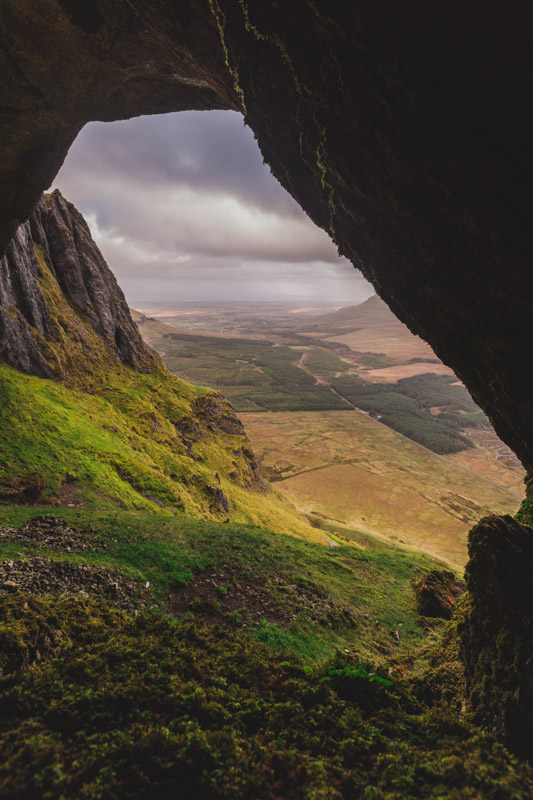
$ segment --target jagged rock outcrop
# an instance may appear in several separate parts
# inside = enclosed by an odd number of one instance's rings
[[[142,371],[151,371],[158,362],[156,356],[144,343],[130,315],[124,295],[91,236],[87,224],[79,212],[57,192],[43,196],[29,220],[18,229],[0,263],[0,360],[26,373],[43,377],[68,379],[69,365],[79,370],[79,356],[91,364],[104,356],[103,347],[107,348],[109,358],[118,357],[122,363]]]
[[[462,659],[465,666],[467,696],[472,710],[480,722],[488,727],[515,752],[529,759],[533,758],[533,607],[532,577],[533,573],[533,528],[521,524],[508,516],[483,519],[469,534],[469,561],[465,574],[469,596],[469,609],[465,619],[459,626]]]
[[[261,477],[247,435],[231,404],[222,394],[185,383],[167,371],[157,354],[143,342],[119,286],[93,240],[83,216],[57,192],[43,197],[28,221],[20,227],[0,264],[0,403],[0,505],[61,505],[84,507],[88,504],[113,505],[166,514],[180,513],[212,519],[229,518],[272,525],[273,529],[315,533],[290,505],[274,495]],[[39,381],[27,376],[55,379],[57,385]]]
[[[0,11],[0,55],[3,81],[0,124],[0,248],[29,213],[53,178],[80,128],[88,121],[183,109],[230,108],[242,110],[276,176],[317,224],[329,230],[342,252],[360,267],[401,320],[430,343],[436,352],[464,381],[477,403],[486,410],[500,437],[510,445],[530,472],[533,467],[533,360],[531,356],[533,287],[530,277],[529,210],[523,179],[530,161],[531,121],[527,100],[531,95],[530,5],[512,0],[474,0],[466,5],[459,2],[346,3],[335,0],[327,5],[298,0],[288,6],[275,0],[252,4],[242,0],[187,0],[183,2],[128,0],[41,0],[5,0]]]

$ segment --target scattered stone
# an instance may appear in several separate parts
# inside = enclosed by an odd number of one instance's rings
[[[22,545],[37,545],[41,548],[68,552],[77,551],[85,551],[89,552],[107,548],[107,544],[102,540],[94,536],[94,529],[90,527],[82,531],[69,525],[64,519],[48,515],[40,515],[32,518],[20,528],[0,527],[0,541],[15,542]]]
[[[140,599],[140,585],[118,573],[114,573],[102,567],[91,567],[66,561],[56,561],[41,556],[29,559],[11,562],[12,568],[7,564],[0,564],[0,592],[14,592],[20,590],[39,595],[53,594],[57,593],[79,595],[83,597],[91,596],[108,600],[122,610],[130,611],[135,606],[143,605]]]

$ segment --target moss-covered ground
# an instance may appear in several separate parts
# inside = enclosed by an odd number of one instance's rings
[[[332,548],[274,534],[256,527],[132,513],[51,509],[75,530],[77,544],[86,539],[91,549],[44,548],[5,530],[18,528],[44,510],[7,506],[1,510],[0,562],[69,559],[92,568],[109,568],[139,582],[146,601],[139,613],[126,614],[92,595],[31,594],[16,590],[0,593],[0,796],[12,798],[165,798],[169,797],[346,799],[357,798],[529,798],[533,789],[533,774],[460,713],[461,680],[453,626],[448,628],[438,655],[433,647],[444,623],[432,626],[415,615],[412,584],[431,564],[425,558],[391,550],[364,551],[349,545]]]

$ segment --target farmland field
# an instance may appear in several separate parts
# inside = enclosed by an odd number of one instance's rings
[[[232,401],[244,424],[265,477],[317,526],[334,537],[341,537],[365,547],[384,546],[419,550],[458,569],[465,565],[467,532],[477,520],[490,513],[515,513],[524,494],[522,466],[495,433],[462,384],[421,339],[412,335],[376,297],[357,307],[337,310],[297,309],[281,304],[219,305],[156,310],[156,316],[135,314],[143,337],[159,352],[170,369],[182,378],[219,389]]]

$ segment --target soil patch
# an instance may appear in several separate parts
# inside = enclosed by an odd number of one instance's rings
[[[59,504],[64,507],[89,509],[90,506],[85,499],[83,493],[83,488],[75,482],[70,481],[65,483],[60,487],[58,495]]]
[[[88,596],[107,600],[118,608],[131,612],[144,607],[149,596],[137,582],[127,579],[121,573],[74,563],[67,561],[56,561],[41,556],[26,560],[11,560],[0,563],[0,592],[26,591],[36,595],[61,594]]]
[[[315,621],[332,627],[340,623],[355,624],[355,620],[349,607],[336,602],[318,587],[306,581],[290,584],[278,576],[253,576],[245,572],[239,564],[224,566],[223,571],[219,569],[197,574],[192,582],[182,587],[176,587],[168,596],[166,604],[167,610],[176,617],[189,611],[213,621],[227,622],[228,615],[234,614],[235,622],[245,627],[250,625],[260,625],[263,620],[286,628],[298,617],[304,616],[307,621]]]

